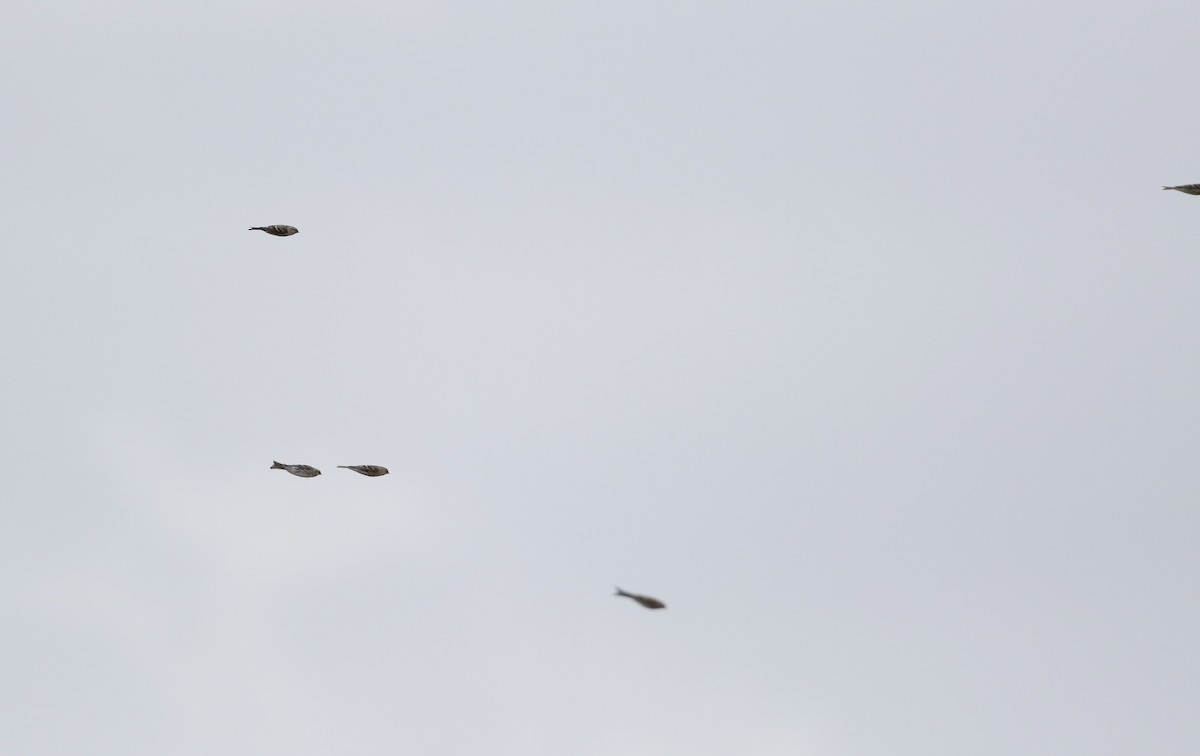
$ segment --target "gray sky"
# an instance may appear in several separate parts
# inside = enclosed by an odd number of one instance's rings
[[[1158,187],[1200,181],[1194,2],[417,2],[15,2],[0,14],[2,333],[0,594],[1,752],[27,754],[378,754],[578,756],[1192,756],[1200,751],[1200,611],[1197,607],[1200,200]],[[663,598],[671,608],[654,613],[611,595],[613,585]],[[325,468],[315,481],[267,470],[273,459]],[[334,465],[387,464],[393,475],[369,480]],[[302,229],[286,240],[245,229],[275,222]]]

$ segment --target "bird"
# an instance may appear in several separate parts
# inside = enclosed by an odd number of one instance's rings
[[[1187,184],[1189,185],[1171,186],[1164,186],[1163,190],[1173,190],[1192,195],[1200,195],[1200,184]]]
[[[299,465],[285,464],[275,461],[270,469],[282,469],[298,477],[311,478],[322,474],[320,470],[308,465]]]
[[[261,230],[271,235],[283,237],[294,235],[300,232],[295,226],[277,224],[262,227],[253,227],[247,230]]]
[[[377,465],[359,465],[345,466],[339,465],[338,468],[343,469],[349,469],[369,477],[377,477],[389,474],[388,468]]]
[[[615,595],[630,598],[648,609],[662,609],[666,608],[666,604],[659,600],[651,597],[625,592],[617,586]]]

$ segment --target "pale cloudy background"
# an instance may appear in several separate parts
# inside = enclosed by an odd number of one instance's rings
[[[1195,0],[1172,2],[277,2],[12,2],[0,14],[2,459],[0,751],[12,754],[394,754],[530,756],[1193,756],[1200,751],[1197,452],[1200,423],[1200,200],[1158,188],[1200,180]],[[664,598],[671,608],[654,614],[610,595],[613,584]],[[326,468],[314,481],[267,470],[273,458]],[[333,467],[357,463],[387,464],[394,474],[374,481]],[[292,223],[302,234],[282,240],[246,228]]]

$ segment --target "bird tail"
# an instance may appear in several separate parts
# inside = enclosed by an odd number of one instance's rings
[[[615,587],[616,589],[614,595],[619,596],[629,596],[629,594],[625,592],[621,589],[619,587]]]
[[[270,469],[286,469],[284,465],[276,461],[273,461],[273,463]]]
[[[340,465],[336,467],[340,469],[351,469],[351,466],[344,466]]]
[[[252,227],[247,230],[266,230],[262,227]]]
[[[1163,190],[1169,190],[1173,188],[1173,187],[1166,186],[1162,186]]]

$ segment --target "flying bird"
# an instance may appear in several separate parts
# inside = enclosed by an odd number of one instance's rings
[[[625,597],[632,599],[643,606],[649,609],[660,609],[667,608],[665,604],[657,599],[651,597],[625,592],[617,586],[615,595]]]
[[[270,469],[283,469],[295,476],[307,478],[315,477],[322,474],[320,470],[308,465],[299,465],[285,464],[275,461]]]
[[[1164,186],[1163,190],[1173,190],[1192,195],[1200,195],[1200,184],[1187,184],[1189,185],[1171,186]]]
[[[271,235],[283,237],[294,235],[300,232],[295,226],[277,224],[261,227],[253,227],[247,230],[261,230]]]
[[[338,468],[343,469],[349,469],[369,477],[377,477],[389,474],[388,468],[376,465],[364,465],[342,466],[339,465]]]

